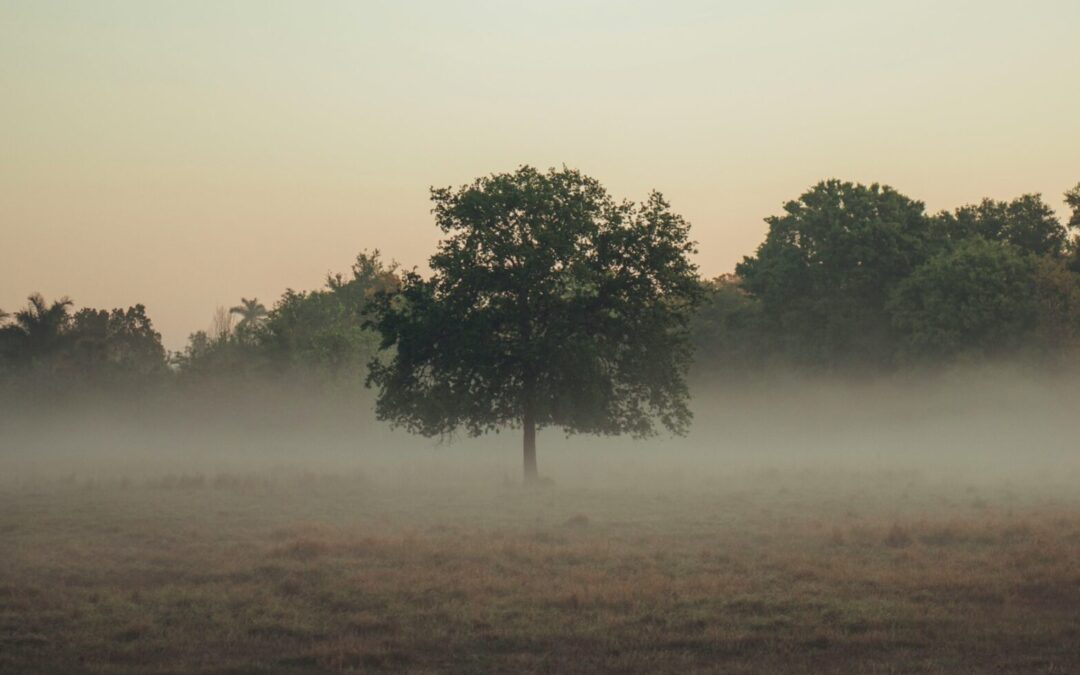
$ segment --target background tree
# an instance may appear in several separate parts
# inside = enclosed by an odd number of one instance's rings
[[[268,314],[266,307],[255,298],[250,299],[242,298],[240,305],[234,306],[229,310],[230,314],[238,315],[240,319],[236,326],[236,330],[242,337],[250,334],[259,328],[265,321]]]
[[[1019,346],[1036,325],[1038,302],[1034,283],[1038,259],[1011,244],[971,237],[963,241],[952,250],[935,256],[897,287],[889,304],[894,323],[902,335],[902,355],[907,359],[941,359],[964,353],[975,355],[997,355]]]
[[[265,365],[260,353],[257,335],[240,335],[233,328],[233,313],[220,305],[214,311],[209,328],[190,334],[185,349],[171,355],[171,361],[181,380],[190,383],[196,381],[207,383],[213,379],[233,386],[262,371]]]
[[[269,311],[254,299],[246,299],[229,314],[251,315],[251,320],[245,325],[242,319],[235,329],[223,329],[222,311],[215,315],[215,324],[209,332],[202,331],[192,334],[185,349],[172,357],[181,378],[204,380],[225,375],[233,384],[253,377],[262,385],[272,380],[288,377],[291,383],[303,382],[318,387],[329,385],[344,389],[360,389],[368,361],[377,349],[379,335],[364,326],[362,311],[376,292],[393,290],[399,283],[396,264],[382,262],[378,251],[366,252],[358,254],[349,274],[328,274],[324,288],[308,291],[287,290]]]
[[[8,319],[12,316],[7,312],[0,309],[0,376],[4,376],[13,366],[9,357],[9,342],[14,341],[15,335],[8,330]]]
[[[742,280],[734,274],[728,274],[703,282],[703,297],[691,323],[691,338],[694,349],[695,371],[700,379],[706,380],[720,372],[730,374],[749,371],[762,366],[773,350],[773,336],[762,328],[761,302],[747,293],[742,287]]]
[[[370,309],[371,324],[379,330],[388,359],[371,361],[369,383],[378,388],[377,416],[426,435],[449,434],[460,428],[474,435],[509,425],[522,427],[525,481],[537,479],[535,436],[537,428],[559,425],[568,432],[653,434],[657,422],[675,432],[685,432],[690,419],[684,375],[691,355],[687,334],[690,311],[702,292],[689,256],[694,250],[687,223],[655,192],[642,205],[614,201],[597,181],[569,168],[542,173],[528,166],[511,173],[492,175],[457,189],[432,189],[436,223],[446,236],[430,260],[431,278],[408,272],[398,293],[380,293]]]
[[[167,367],[167,355],[161,341],[161,335],[153,327],[152,322],[141,303],[125,310],[117,308],[110,311],[85,308],[73,315],[68,332],[68,340],[72,364],[80,370],[84,378],[110,381],[114,383],[138,384],[165,375]]]
[[[934,227],[938,237],[954,244],[971,237],[980,237],[986,240],[1007,243],[1024,252],[1039,256],[1061,256],[1066,252],[1068,245],[1068,230],[1059,220],[1054,212],[1038,194],[1028,194],[1009,201],[984,200],[978,204],[960,207],[952,213],[944,212],[934,217]]]
[[[1064,196],[1066,203],[1071,208],[1071,216],[1067,227],[1080,229],[1080,182],[1078,184],[1066,192]]]
[[[49,304],[38,292],[29,296],[26,308],[15,312],[12,322],[0,328],[0,346],[4,359],[17,368],[37,367],[52,370],[58,365],[58,358],[64,345],[66,329],[70,320],[69,308],[74,304],[66,296]]]
[[[300,293],[289,288],[270,313],[259,337],[260,345],[273,362],[318,371],[325,375],[352,381],[365,370],[368,361],[377,349],[379,336],[364,325],[363,310],[377,293],[394,291],[400,283],[396,263],[383,263],[377,250],[370,253],[361,252],[352,266],[350,276],[339,274],[328,276],[324,289]]]
[[[214,310],[209,331],[209,334],[219,341],[225,341],[233,335],[234,325],[232,312],[227,311],[225,307],[219,306]]]
[[[744,289],[761,302],[764,321],[785,352],[797,362],[829,366],[849,363],[864,365],[889,363],[894,350],[894,337],[885,304],[894,286],[909,275],[929,254],[929,223],[922,203],[910,199],[887,187],[829,180],[817,184],[799,198],[784,205],[784,215],[767,218],[769,232],[754,256],[745,258],[736,268]]]
[[[1035,269],[1034,284],[1038,317],[1037,321],[1036,346],[1049,357],[1059,357],[1074,353],[1080,344],[1080,275],[1072,271],[1067,260],[1045,257],[1038,259]]]
[[[1064,193],[1065,202],[1071,212],[1068,220],[1066,224],[1070,231],[1080,230],[1080,183],[1079,183]],[[1068,268],[1073,272],[1080,272],[1080,234],[1074,233],[1069,243],[1069,257]]]

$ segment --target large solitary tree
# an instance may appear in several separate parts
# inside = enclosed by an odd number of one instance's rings
[[[508,426],[523,429],[525,481],[537,479],[536,429],[556,425],[570,433],[631,434],[639,438],[654,434],[658,425],[683,434],[690,421],[685,373],[691,354],[687,333],[690,314],[701,293],[687,224],[656,191],[642,204],[614,201],[597,181],[571,169],[541,171],[525,166],[514,172],[484,177],[458,189],[432,189],[436,225],[446,234],[429,262],[432,273],[427,279],[415,272],[404,274],[399,290],[379,294],[368,308],[369,323],[380,331],[384,357],[372,360],[368,383],[378,388],[377,417],[428,436],[451,434],[460,428],[473,435]]]

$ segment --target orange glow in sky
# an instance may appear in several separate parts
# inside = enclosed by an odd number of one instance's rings
[[[478,175],[527,165],[577,167],[602,181],[616,197],[640,199],[656,187],[693,223],[703,274],[728,272],[763,239],[766,217],[820,178],[886,183],[938,210],[977,200],[1041,192],[1061,210],[1061,193],[1080,180],[1080,4],[1074,0],[868,2],[861,0],[730,2],[705,1],[387,2],[187,2],[7,0],[0,10],[0,308],[14,310],[30,292],[72,296],[78,306],[114,307],[144,302],[170,349],[181,347],[188,333],[208,326],[214,308],[254,296],[269,304],[286,288],[318,287],[327,272],[345,270],[358,250],[377,248],[408,266],[423,265],[439,236],[429,213],[428,186],[459,185]]]

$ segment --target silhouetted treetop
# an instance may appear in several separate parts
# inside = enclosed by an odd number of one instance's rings
[[[408,272],[398,294],[380,294],[371,306],[371,325],[379,329],[388,360],[372,360],[369,381],[379,389],[377,416],[426,435],[446,434],[462,428],[473,434],[509,425],[524,427],[527,478],[535,477],[535,463],[530,464],[530,439],[536,427],[559,426],[571,432],[652,434],[657,423],[679,433],[686,429],[690,419],[684,375],[690,355],[687,333],[690,311],[702,292],[689,256],[694,250],[687,223],[654,191],[643,204],[614,201],[597,181],[571,169],[541,171],[525,166],[514,172],[484,177],[458,189],[432,189],[436,224],[447,235],[430,260],[431,278]]]
[[[980,237],[986,240],[1008,243],[1023,251],[1037,255],[1063,255],[1068,245],[1068,230],[1038,194],[1027,194],[1010,201],[982,200],[979,204],[960,207],[952,213],[944,212],[935,217],[936,234],[951,243],[959,242],[971,237]]]
[[[239,315],[240,320],[236,326],[237,332],[242,334],[250,332],[255,330],[264,323],[268,314],[266,307],[255,298],[249,299],[245,298],[241,298],[241,304],[230,308],[229,313]]]
[[[1080,182],[1078,184],[1066,192],[1064,196],[1066,203],[1071,210],[1071,216],[1067,226],[1070,228],[1080,229]]]
[[[766,218],[770,230],[754,256],[747,257],[736,267],[744,288],[762,303],[762,309],[772,330],[787,337],[786,348],[801,361],[829,362],[838,359],[879,361],[891,348],[891,326],[884,307],[891,289],[927,258],[929,226],[923,203],[908,198],[889,187],[828,180],[817,184],[796,200],[785,203],[783,215]]]

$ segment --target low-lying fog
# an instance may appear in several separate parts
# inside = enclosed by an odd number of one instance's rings
[[[1079,484],[1080,381],[1073,375],[1002,366],[855,381],[814,377],[737,381],[722,389],[697,387],[694,393],[695,422],[687,438],[662,435],[640,441],[627,437],[566,436],[560,429],[542,429],[537,439],[540,472],[560,487],[708,489],[719,479],[732,479],[748,472],[839,472],[856,476],[861,472],[916,472],[923,478],[1038,486]],[[143,479],[168,475],[204,475],[299,471],[320,474],[360,474],[375,484],[460,486],[503,485],[521,481],[521,436],[514,428],[479,438],[425,439],[374,421],[369,396],[314,395],[268,388],[239,387],[196,396],[154,395],[121,403],[101,398],[47,409],[11,400],[0,415],[0,483],[69,478],[90,480]]]

